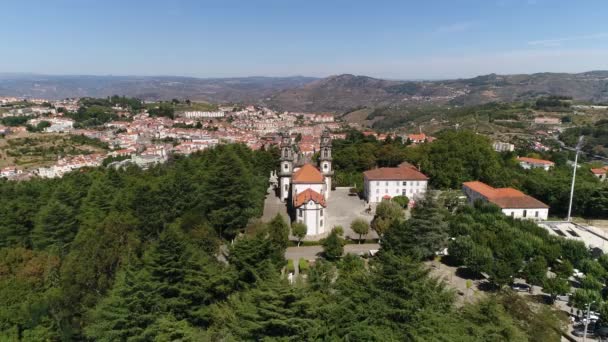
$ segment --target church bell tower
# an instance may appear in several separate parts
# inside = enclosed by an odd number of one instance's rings
[[[325,181],[325,189],[324,193],[326,199],[328,199],[331,188],[333,172],[332,165],[332,148],[331,137],[329,131],[325,130],[321,136],[320,151],[320,155],[319,159],[320,163],[320,169],[324,177]]]
[[[287,200],[290,192],[290,187],[291,177],[293,172],[294,160],[294,153],[292,145],[290,136],[287,134],[283,134],[280,147],[281,150],[280,167],[279,175],[280,179],[280,200],[284,202]]]

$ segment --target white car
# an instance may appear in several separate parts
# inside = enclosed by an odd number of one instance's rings
[[[583,272],[582,272],[577,269],[573,269],[573,277],[578,278],[584,278],[584,276],[585,276]]]

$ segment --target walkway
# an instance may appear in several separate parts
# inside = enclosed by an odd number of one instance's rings
[[[286,205],[280,201],[278,197],[276,196],[272,187],[268,187],[266,198],[264,204],[264,210],[262,218],[262,222],[269,222],[278,212],[282,215],[286,222],[290,222],[290,219],[287,213]]]
[[[308,260],[313,260],[317,258],[321,255],[323,249],[322,246],[302,246],[300,247],[288,247],[284,257],[287,259],[291,259],[297,262],[301,258]],[[370,249],[371,250],[377,250],[380,248],[379,244],[349,244],[344,246],[344,250],[345,254],[351,253],[354,254],[368,253]]]

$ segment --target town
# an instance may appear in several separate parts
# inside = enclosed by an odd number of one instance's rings
[[[608,36],[605,26],[608,2],[548,0],[448,1],[115,1],[21,1],[3,1],[0,13],[1,50],[0,67],[0,341],[136,341],[223,342],[242,341],[567,342],[608,341]]]
[[[579,170],[579,180],[596,191],[603,189],[608,169],[601,161],[586,158],[576,166],[570,159],[571,151],[559,147],[562,135],[561,120],[535,119],[540,128],[554,127],[539,139],[501,141],[504,135],[486,136],[465,130],[430,135],[422,131],[394,130],[390,132],[378,132],[356,123],[338,120],[329,113],[278,112],[266,107],[234,105],[214,105],[175,99],[171,101],[146,103],[137,99],[114,96],[106,99],[66,99],[58,101],[16,98],[1,98],[0,128],[7,146],[1,176],[8,181],[17,183],[38,179],[60,178],[98,168],[118,170],[152,170],[175,161],[237,144],[262,153],[273,153],[276,162],[264,176],[268,185],[260,215],[263,223],[289,230],[288,239],[295,245],[285,250],[287,280],[292,284],[310,278],[309,269],[323,260],[338,260],[343,253],[370,258],[391,244],[395,224],[405,217],[410,221],[429,219],[428,213],[420,214],[441,202],[459,217],[457,208],[468,206],[477,208],[494,207],[510,224],[523,220],[544,232],[536,238],[569,240],[592,253],[608,253],[606,229],[600,221],[585,220],[586,206],[593,207],[592,219],[598,214],[596,203],[575,201],[576,220],[571,217],[572,204],[565,195],[557,198],[543,190],[525,185],[534,177],[544,178],[564,172],[560,185],[569,185],[569,172]],[[485,297],[484,287],[509,285],[520,294],[545,293],[554,299],[556,307],[572,315],[574,322],[598,323],[600,314],[594,310],[591,322],[581,312],[592,294],[585,292],[591,279],[602,276],[590,262],[569,265],[566,269],[531,274],[517,270],[531,263],[522,260],[517,268],[496,269],[494,264],[484,264],[475,250],[482,247],[453,232],[450,242],[444,230],[434,242],[416,255],[427,261],[433,275],[445,280],[457,291],[464,303]],[[495,176],[484,175],[483,170],[490,166],[472,166],[467,176],[447,172],[452,164],[440,165],[470,145],[485,151],[478,155],[463,151],[462,159],[477,163],[483,159],[495,160],[513,174],[506,183]],[[459,274],[463,268],[476,271],[480,278]],[[376,161],[361,163],[358,159],[366,152]],[[439,158],[431,168],[428,158]],[[563,281],[572,281],[573,288],[563,285]],[[526,189],[549,203],[527,194]],[[453,151],[438,148],[443,144]],[[574,191],[571,196],[586,196]],[[407,254],[417,249],[410,245]],[[487,183],[508,185],[493,187]]]

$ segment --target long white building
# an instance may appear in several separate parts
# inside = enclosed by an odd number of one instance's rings
[[[542,202],[513,188],[494,188],[482,182],[476,181],[463,183],[463,191],[471,204],[478,200],[492,203],[500,207],[503,213],[514,218],[538,220],[547,220],[549,210],[549,206]]]
[[[223,118],[226,114],[222,111],[185,111],[180,115],[186,118],[193,119],[214,118]]]
[[[519,163],[522,168],[527,169],[541,168],[546,171],[547,171],[552,168],[555,164],[554,162],[548,160],[544,160],[535,158],[525,157],[518,157],[517,159]]]
[[[368,203],[378,203],[385,199],[389,199],[396,196],[407,196],[410,200],[414,200],[423,197],[426,192],[428,184],[428,177],[420,172],[413,166],[407,163],[403,163],[397,167],[391,168],[378,168],[364,172],[364,197]]]

